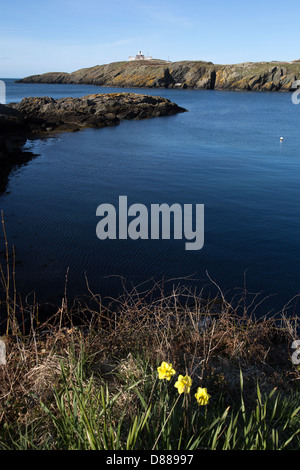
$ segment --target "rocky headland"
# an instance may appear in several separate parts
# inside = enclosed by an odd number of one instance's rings
[[[118,87],[178,88],[206,89],[252,91],[293,91],[293,83],[300,78],[300,62],[261,62],[257,63],[251,62],[229,65],[216,65],[211,62],[193,61],[170,62],[141,60],[141,61],[118,62],[86,68],[70,73],[56,72],[26,77],[18,81],[24,83],[49,83],[72,84],[89,84],[101,86]]]
[[[56,100],[50,97],[34,97],[24,98],[21,102],[8,105],[0,105],[0,192],[5,189],[8,176],[13,166],[27,161],[33,157],[29,152],[24,152],[23,147],[28,138],[57,131],[75,131],[89,127],[95,127],[99,128],[118,125],[121,120],[130,119],[138,120],[156,117],[168,116],[187,111],[164,98],[130,93],[112,93],[110,94],[96,94],[75,98],[68,97]]]

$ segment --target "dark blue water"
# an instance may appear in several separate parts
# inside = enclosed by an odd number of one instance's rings
[[[156,280],[191,276],[199,287],[209,282],[206,272],[230,297],[245,281],[249,291],[273,296],[265,303],[267,310],[277,311],[300,291],[300,254],[299,245],[300,223],[299,197],[300,145],[300,106],[292,105],[290,93],[252,93],[185,90],[135,90],[131,91],[163,96],[186,108],[189,112],[170,117],[123,122],[117,127],[60,134],[49,139],[28,142],[27,148],[40,155],[11,175],[8,191],[0,197],[0,208],[4,211],[9,239],[15,246],[18,260],[17,271],[18,288],[24,293],[35,291],[39,299],[57,301],[63,296],[67,268],[69,295],[86,293],[85,274],[92,290],[104,296],[119,294],[122,288],[120,281],[110,276],[122,276],[136,285],[152,278]],[[129,205],[138,202],[149,206],[154,203],[205,204],[205,245],[201,251],[185,251],[183,240],[114,240],[100,241],[96,236],[96,208],[103,202],[117,205],[119,195],[127,195]],[[82,85],[26,85],[7,80],[7,101],[18,101],[25,96],[51,96],[55,98],[124,90]]]

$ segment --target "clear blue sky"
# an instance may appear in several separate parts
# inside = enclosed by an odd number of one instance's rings
[[[176,60],[209,60],[215,63],[236,63],[248,61],[281,60],[300,59],[299,35],[300,17],[300,5],[297,1],[288,3],[276,0],[253,0],[249,2],[234,0],[215,0],[211,2],[198,0],[53,0],[12,0],[2,2],[0,9],[0,78],[13,78],[51,71],[72,71],[82,68],[115,61],[127,60],[129,55],[134,55],[140,50],[157,58]]]

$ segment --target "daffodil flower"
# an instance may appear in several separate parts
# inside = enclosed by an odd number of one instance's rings
[[[195,397],[197,401],[200,406],[207,405],[209,400],[210,396],[207,392],[207,389],[205,388],[198,387]]]
[[[192,384],[192,379],[188,376],[187,375],[185,376],[180,375],[179,374],[178,379],[174,386],[178,389],[178,393],[180,394],[185,393],[187,394],[191,392],[190,391]]]
[[[159,374],[159,379],[161,380],[165,379],[169,381],[170,381],[172,376],[176,374],[176,371],[173,369],[172,364],[169,364],[165,362],[162,362],[161,366],[157,368],[157,370]]]

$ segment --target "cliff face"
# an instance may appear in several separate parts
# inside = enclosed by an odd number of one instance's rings
[[[215,65],[209,62],[191,61],[168,63],[163,63],[156,61],[134,61],[130,62],[119,62],[83,69],[70,73],[49,73],[27,77],[19,81],[25,83],[63,83],[88,84],[117,87],[182,88],[227,90],[279,91],[290,91],[294,81],[300,79],[300,63],[294,62],[273,62],[247,63],[232,65]]]

